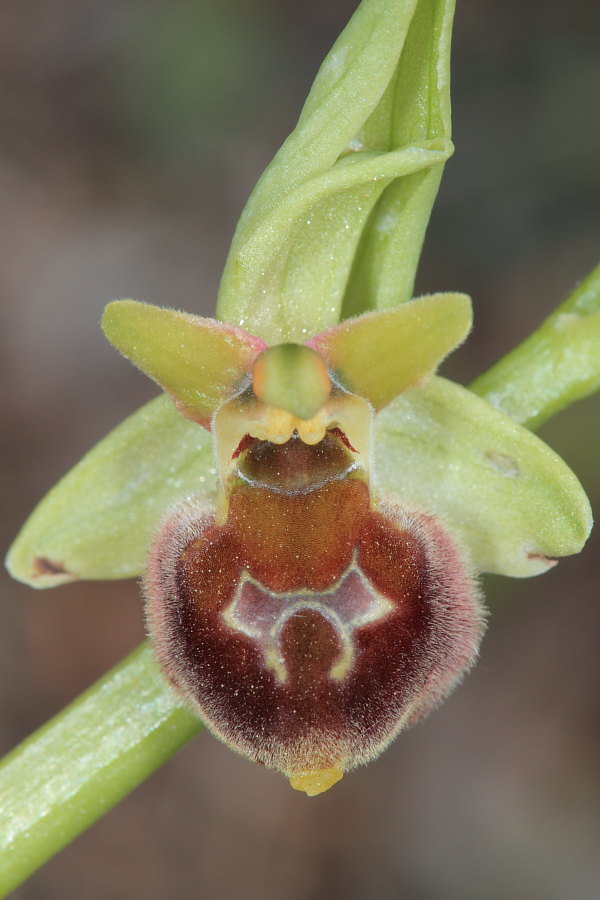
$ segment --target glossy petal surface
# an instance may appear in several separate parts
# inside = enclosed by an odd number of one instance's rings
[[[449,294],[432,295],[414,300],[392,310],[366,314],[346,321],[312,339],[307,343],[320,352],[339,376],[345,388],[365,398],[379,411],[402,392],[419,384],[433,373],[444,357],[463,341],[471,327],[472,320],[471,301],[465,294]]]
[[[457,534],[478,570],[514,576],[529,576],[545,571],[553,558],[580,552],[592,525],[590,505],[580,483],[565,463],[543,442],[461,386],[436,377],[429,384],[398,398],[376,418],[374,445],[377,483],[381,492],[438,514]]]
[[[416,5],[394,76],[376,108],[360,130],[355,141],[357,145],[385,151],[411,142],[438,138],[449,142],[451,137],[450,94],[449,87],[451,31],[454,12],[454,0],[421,0]],[[343,319],[370,309],[389,309],[413,296],[414,279],[423,239],[444,167],[442,162],[392,182],[386,187],[372,211],[358,246],[342,309]]]

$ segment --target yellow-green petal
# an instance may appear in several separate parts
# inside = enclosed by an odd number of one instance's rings
[[[383,408],[402,392],[421,383],[431,375],[448,353],[464,340],[472,324],[471,301],[466,295],[449,293],[431,295],[411,301],[391,310],[366,314],[346,321],[312,339],[309,344],[321,353],[347,389],[369,400],[376,410]]]
[[[477,570],[520,577],[538,574],[548,568],[555,558],[580,552],[592,526],[591,510],[582,486],[567,465],[542,441],[466,389],[439,377],[422,388],[400,396],[377,417],[375,429],[375,458],[378,487],[382,494],[394,496],[440,516],[453,529]]]
[[[166,397],[161,396],[143,407],[123,422],[90,451],[48,494],[34,510],[10,549],[6,564],[13,577],[40,589],[79,579],[114,579],[135,577],[142,572],[150,539],[166,509],[179,498],[198,494],[209,495],[215,490],[216,480],[211,437],[204,429],[182,417]]]
[[[242,383],[249,375],[254,357],[264,349],[265,344],[241,329],[218,321],[131,300],[120,300],[108,304],[103,315],[102,326],[108,340],[126,357],[161,386],[171,397],[184,415],[208,428],[213,413]]]

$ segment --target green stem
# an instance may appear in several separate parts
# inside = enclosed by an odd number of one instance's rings
[[[0,896],[4,897],[51,857],[114,805],[170,757],[201,728],[201,723],[181,703],[170,689],[153,661],[148,647],[145,643],[76,700],[7,756],[0,767]]]
[[[535,429],[570,404],[600,389],[600,266],[599,264],[564,302],[552,313],[533,334],[469,385],[471,389],[514,420],[530,428]]]
[[[71,705],[12,752],[0,766],[0,897],[5,895],[121,799],[186,743],[202,725],[176,698],[155,665],[144,644]],[[472,389],[516,420],[533,428],[566,406],[600,388],[600,265],[550,317],[526,340],[473,383]]]

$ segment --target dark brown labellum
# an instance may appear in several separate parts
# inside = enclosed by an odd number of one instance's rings
[[[434,518],[391,502],[374,503],[365,471],[359,467],[351,438],[336,423],[317,444],[305,444],[295,432],[284,444],[243,437],[233,449],[236,467],[228,483],[225,514],[191,502],[174,510],[156,538],[145,583],[148,625],[160,662],[170,680],[218,737],[243,754],[288,776],[293,786],[313,795],[330,786],[346,771],[377,756],[403,727],[422,717],[449,692],[473,662],[484,626],[476,587],[452,538]]]

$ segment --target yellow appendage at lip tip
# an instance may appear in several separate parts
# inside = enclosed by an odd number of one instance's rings
[[[344,770],[339,766],[334,766],[329,768],[302,773],[297,773],[289,777],[290,786],[295,790],[304,792],[309,796],[315,796],[328,790],[339,781],[340,781],[344,774]]]

